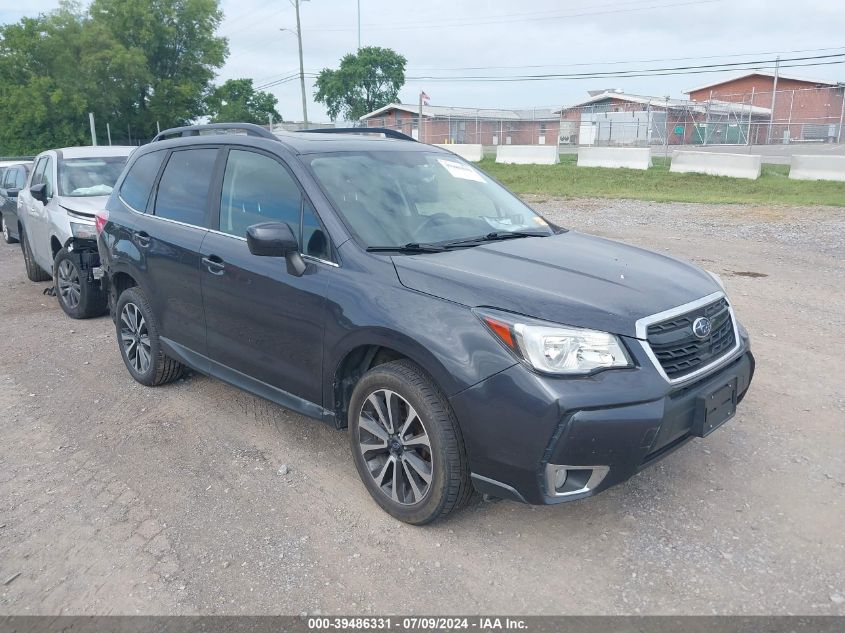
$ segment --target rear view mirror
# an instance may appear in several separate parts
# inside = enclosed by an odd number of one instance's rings
[[[33,198],[41,202],[46,205],[47,204],[46,185],[45,183],[41,183],[30,187],[30,193]]]
[[[251,225],[247,230],[247,241],[250,252],[255,256],[274,257],[285,257],[288,272],[299,277],[305,272],[306,266],[299,252],[299,244],[291,228],[287,223],[274,222]]]
[[[17,198],[20,191],[20,189],[18,188],[10,188],[5,190],[5,193],[6,197],[11,198]]]

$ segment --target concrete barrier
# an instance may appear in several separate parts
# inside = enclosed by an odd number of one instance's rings
[[[687,151],[674,151],[670,171],[677,173],[701,173],[711,175],[750,179],[758,179],[761,173],[762,161],[762,155],[737,154]]]
[[[499,145],[497,148],[496,163],[521,164],[555,164],[559,162],[558,149],[557,145]]]
[[[817,155],[792,155],[789,178],[797,180],[825,180],[845,182],[845,156]]]
[[[578,147],[578,154],[577,167],[624,168],[646,170],[652,165],[650,148],[587,147]]]
[[[483,144],[462,144],[458,143],[456,144],[435,144],[435,146],[445,149],[457,155],[470,162],[478,162],[482,160],[484,156]]]

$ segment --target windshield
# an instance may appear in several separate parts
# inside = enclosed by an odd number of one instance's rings
[[[448,154],[429,152],[374,151],[318,155],[309,161],[313,172],[340,214],[366,247],[432,244],[483,237],[493,233],[529,232],[547,235],[553,232],[544,220],[512,194],[471,165]]]
[[[101,157],[97,158],[90,158],[68,159],[60,161],[58,166],[59,194],[63,196],[74,196],[78,197],[93,196],[105,196],[109,195],[126,162],[127,157]]]

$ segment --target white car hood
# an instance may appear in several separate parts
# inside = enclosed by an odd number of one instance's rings
[[[59,206],[72,212],[84,215],[89,216],[93,219],[95,213],[105,208],[109,196],[88,196],[84,197],[74,196],[60,196],[57,201]]]

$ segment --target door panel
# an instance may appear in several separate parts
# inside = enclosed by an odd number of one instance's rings
[[[202,246],[202,252],[209,263],[203,263],[201,268],[202,286],[207,328],[208,354],[212,359],[249,376],[316,404],[322,404],[322,354],[325,296],[328,278],[334,269],[326,265],[310,263],[302,278],[287,273],[285,258],[260,257],[250,254],[245,239],[209,232]]]
[[[223,175],[215,227],[220,230],[210,232],[203,244],[202,285],[206,318],[209,355],[212,359],[246,375],[316,404],[322,404],[322,367],[323,313],[328,277],[334,271],[329,264],[309,263],[303,277],[288,274],[285,258],[259,257],[251,254],[244,237],[249,226],[264,222],[287,222],[302,244],[302,211],[305,200],[298,183],[286,166],[275,156],[233,148],[228,154]],[[322,247],[322,252],[331,253],[330,246],[312,210],[307,220],[309,241]]]
[[[153,216],[133,212],[136,224],[130,239],[144,261],[155,313],[158,317],[163,336],[199,354],[206,354],[206,330],[201,289],[200,262],[201,245],[208,232],[207,225],[209,195],[218,153],[218,148],[202,147],[171,152],[156,189]]]

